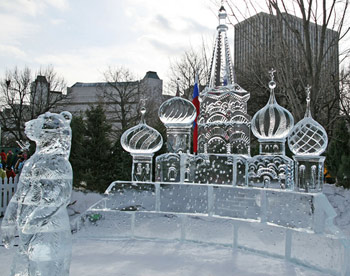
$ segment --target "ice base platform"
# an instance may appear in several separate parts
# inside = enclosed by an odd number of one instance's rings
[[[194,242],[227,246],[236,249],[242,249],[274,258],[283,259],[289,262],[307,267],[316,271],[333,275],[350,275],[350,242],[332,222],[336,214],[324,194],[320,193],[304,193],[266,188],[243,187],[228,185],[185,183],[134,182],[122,181],[116,181],[111,184],[106,192],[106,197],[89,208],[77,221],[78,237],[108,240],[131,239],[144,239],[173,241]]]

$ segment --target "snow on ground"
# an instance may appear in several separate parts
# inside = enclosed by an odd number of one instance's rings
[[[350,237],[350,189],[345,189],[342,187],[336,187],[335,185],[325,184],[323,191],[326,196],[331,204],[334,208],[337,214],[337,216],[334,221],[335,225],[336,225],[342,230],[344,234]]]
[[[73,234],[73,246],[71,270],[70,276],[113,276],[157,276],[164,275],[171,276],[175,275],[184,276],[218,276],[222,275],[249,276],[265,275],[308,276],[316,276],[328,275],[286,262],[281,259],[271,258],[242,250],[234,250],[225,246],[203,244],[187,242],[183,243],[171,241],[133,240],[107,241],[85,240],[78,239]],[[334,222],[350,237],[350,191],[331,185],[325,185],[324,192],[335,209],[338,215]],[[76,219],[78,215],[104,196],[99,194],[74,191],[72,195],[72,202],[77,201],[68,209],[72,220]],[[10,272],[10,267],[15,249],[7,250],[0,246],[0,276],[7,276]]]
[[[280,259],[269,258],[264,256],[240,250],[233,251],[232,248],[218,246],[204,245],[196,243],[163,242],[159,241],[136,240],[118,241],[88,241],[74,240],[70,273],[71,276],[150,276],[228,276],[233,275],[238,276],[242,275],[247,276],[262,276],[266,275],[279,276],[322,276],[327,275],[320,272],[316,272],[304,267],[297,266]],[[9,275],[14,250],[7,250],[2,247],[0,250],[0,265],[1,263],[0,275],[5,276]]]

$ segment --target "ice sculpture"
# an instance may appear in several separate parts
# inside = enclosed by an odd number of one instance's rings
[[[323,272],[333,275],[350,275],[350,244],[348,239],[343,237],[332,222],[336,213],[323,193],[305,193],[311,189],[305,190],[293,191],[294,181],[293,176],[294,164],[293,160],[285,156],[285,140],[293,125],[293,118],[287,110],[277,104],[274,94],[276,84],[274,80],[274,70],[270,70],[271,77],[269,102],[254,117],[252,123],[247,113],[247,104],[250,94],[234,83],[234,75],[226,35],[225,10],[222,6],[219,11],[219,23],[208,87],[200,93],[199,136],[199,154],[190,154],[190,129],[195,116],[195,108],[190,102],[177,96],[161,105],[159,112],[160,118],[167,128],[168,152],[156,157],[156,182],[125,181],[119,180],[112,182],[105,193],[106,197],[90,207],[77,223],[78,236],[84,240],[88,238],[117,239],[145,239],[185,241],[223,245],[231,247],[235,250],[242,249],[264,256],[282,258],[287,261],[316,269],[316,273]],[[296,163],[307,159],[307,164],[298,167],[304,168],[306,180],[308,167],[313,168],[311,163],[326,146],[325,133],[307,118],[306,123],[298,123],[292,131],[288,141],[292,150],[296,155]],[[250,126],[259,140],[261,153],[257,156],[250,157]],[[149,152],[146,147],[137,153],[141,154]]]
[[[306,101],[307,103],[305,117],[295,125],[291,131],[288,138],[288,144],[290,149],[295,155],[293,158],[295,162],[295,181],[296,187],[299,191],[312,192],[318,192],[322,190],[323,184],[323,176],[325,156],[318,156],[323,153],[327,147],[328,139],[325,129],[317,122],[312,117],[310,107],[310,91],[311,87],[307,85],[306,89],[307,95]]]
[[[193,157],[190,153],[191,145],[191,131],[193,123],[196,117],[196,107],[189,101],[180,97],[178,89],[177,96],[166,101],[159,107],[159,119],[165,124],[167,133],[167,145],[168,153],[158,156],[156,160],[156,164],[157,168],[156,173],[156,180],[166,182],[193,182],[193,178],[191,174],[190,163],[189,159]]]
[[[145,120],[145,116],[146,110],[143,102],[141,109],[141,119],[140,123],[136,126],[131,128],[124,132],[121,138],[121,144],[123,148],[131,154],[133,158],[132,173],[132,181],[152,181],[152,166],[153,162],[152,161],[154,153],[160,149],[163,145],[163,141],[162,137],[158,131],[151,127],[146,124]]]
[[[25,132],[28,138],[36,142],[36,150],[32,157],[26,162],[22,170],[16,192],[8,206],[1,226],[3,242],[7,248],[13,246],[16,229],[19,234],[19,245],[17,253],[14,258],[10,275],[23,276],[58,276],[69,275],[69,270],[71,258],[71,234],[70,225],[66,208],[70,199],[72,187],[72,169],[68,160],[71,146],[71,132],[70,123],[72,116],[68,111],[57,114],[48,112],[25,124]]]
[[[253,116],[252,123],[252,133],[258,138],[260,155],[255,156],[249,160],[249,170],[248,175],[249,181],[249,185],[255,186],[276,188],[289,189],[293,189],[293,161],[285,155],[285,145],[286,137],[293,126],[294,120],[290,112],[278,104],[275,97],[274,90],[276,86],[276,82],[274,80],[274,74],[275,70],[271,69],[269,72],[272,80],[269,83],[270,93],[270,97],[267,104]]]
[[[247,102],[250,97],[249,93],[235,83],[235,77],[228,43],[226,19],[227,15],[223,5],[219,11],[219,25],[217,28],[217,34],[211,64],[209,80],[209,84],[200,94],[199,100],[200,102],[200,113],[198,117],[198,141],[199,153],[234,154],[250,155],[250,117],[247,113]]]

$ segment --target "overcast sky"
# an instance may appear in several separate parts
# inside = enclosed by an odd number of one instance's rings
[[[22,68],[26,65],[35,71],[48,65],[53,65],[57,72],[66,79],[69,86],[77,82],[94,82],[103,80],[102,73],[109,66],[118,66],[122,65],[132,70],[137,76],[142,78],[147,70],[157,71],[160,78],[166,79],[169,74],[169,61],[179,56],[186,49],[200,45],[203,37],[208,43],[212,43],[218,22],[217,13],[220,1],[210,0],[0,0],[0,73],[2,78],[6,69],[12,69],[16,66]],[[233,45],[233,30],[230,34],[231,49]]]

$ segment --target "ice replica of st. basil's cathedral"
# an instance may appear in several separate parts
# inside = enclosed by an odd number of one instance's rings
[[[219,22],[210,70],[209,82],[206,88],[199,93],[200,111],[197,118],[197,111],[194,104],[178,95],[164,102],[159,109],[160,120],[165,124],[167,132],[167,153],[156,157],[156,182],[228,184],[235,186],[247,186],[272,188],[310,192],[318,192],[322,190],[324,165],[325,157],[319,156],[326,150],[328,139],[325,129],[312,118],[310,110],[310,87],[306,87],[307,99],[305,117],[295,125],[293,117],[290,112],[278,104],[276,100],[274,90],[276,86],[273,68],[269,72],[271,79],[269,83],[270,97],[266,105],[255,114],[252,119],[247,113],[247,102],[251,96],[248,92],[235,83],[235,76],[230,54],[227,32],[228,28],[226,22],[227,13],[222,5],[219,11]],[[126,131],[121,138],[122,147],[133,155],[132,181],[152,181],[152,164],[153,154],[162,147],[163,139],[159,133],[145,123],[144,116],[146,111],[144,106],[141,111],[142,115],[141,122],[136,126]],[[195,119],[198,125],[198,154],[191,154],[191,133]],[[250,152],[250,130],[259,140],[259,155],[251,157]],[[290,150],[294,153],[293,160],[285,155],[285,144],[287,139]]]

